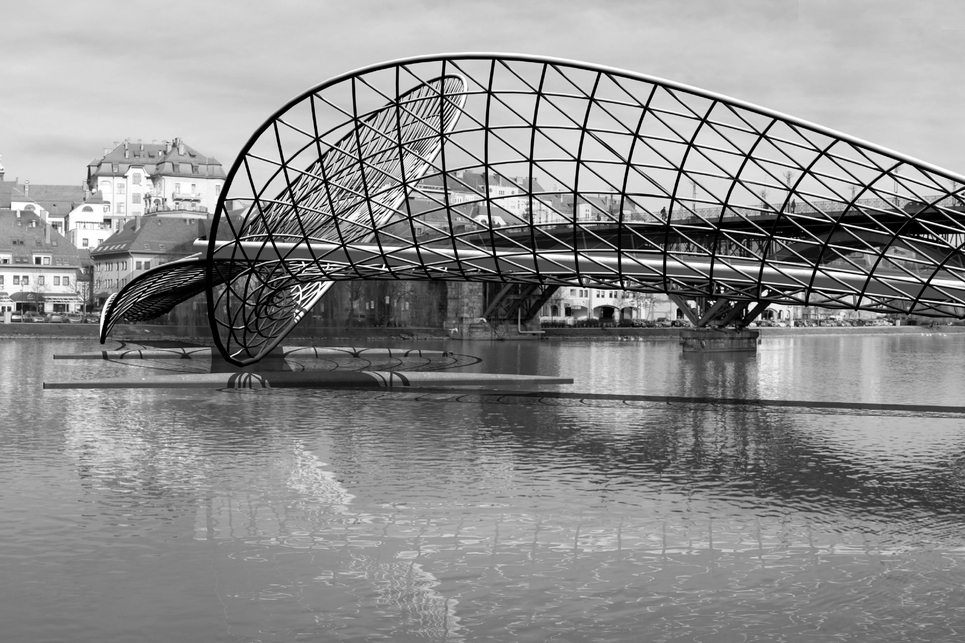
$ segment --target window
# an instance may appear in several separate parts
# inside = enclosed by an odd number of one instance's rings
[[[20,285],[20,276],[18,275],[14,275],[13,278],[13,285]]]
[[[44,286],[45,284],[45,276],[42,275],[38,277],[38,285],[40,286]]]
[[[125,184],[119,181],[116,185],[116,193],[119,194],[125,194]]]
[[[141,194],[139,193],[132,193],[131,198],[132,204],[140,204],[141,202]]]
[[[175,183],[175,187],[174,192],[176,194],[180,194],[180,183]]]
[[[4,284],[4,275],[0,275],[0,286],[3,286]]]
[[[125,205],[123,202],[119,202],[118,204],[117,202],[117,213],[120,214],[124,214],[125,210]]]
[[[24,275],[26,276],[22,276],[21,281],[21,285],[25,286],[29,285],[29,276]]]
[[[89,239],[87,238],[82,238],[82,247],[88,247],[89,245]]]
[[[54,276],[53,279],[53,285],[55,286],[59,286],[60,284],[60,279],[62,279],[58,276]]]
[[[132,176],[132,183],[135,185],[140,185],[141,183],[141,174],[139,173],[133,173]]]
[[[149,261],[144,261],[143,266],[144,270],[146,270],[150,269],[151,262],[148,260]]]
[[[37,265],[42,265],[42,257],[36,256],[34,258],[34,264]]]
[[[83,206],[82,210],[81,211],[86,213],[91,212],[93,212],[93,208],[90,206]]]
[[[141,270],[142,268],[142,261],[136,261],[135,264],[135,269],[137,270]]]
[[[70,279],[68,276],[64,276],[62,280],[63,285],[65,286],[69,286],[70,284]]]

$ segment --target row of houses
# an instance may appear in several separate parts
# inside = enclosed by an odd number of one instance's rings
[[[77,186],[32,184],[27,180],[6,181],[0,165],[0,311],[72,312],[99,309],[107,297],[150,268],[192,253],[194,240],[209,233],[212,215],[226,178],[220,163],[177,139],[162,142],[120,141],[87,165],[87,178]],[[426,177],[410,195],[406,208],[417,215],[411,229],[418,238],[511,225],[531,221],[545,225],[607,220],[643,221],[652,216],[631,202],[621,202],[605,195],[574,197],[545,190],[536,179],[465,171]],[[605,321],[680,319],[684,314],[666,296],[605,289],[575,287],[562,289],[543,307],[542,318],[569,323],[600,318]],[[779,308],[771,314],[783,319],[789,312]]]
[[[226,176],[220,163],[176,138],[170,141],[148,143],[127,141],[117,142],[88,164],[86,180],[75,185],[48,185],[32,183],[29,179],[8,181],[4,167],[0,164],[0,311],[73,312],[97,309],[109,295],[152,266],[184,256],[192,251],[190,242],[205,233]]]

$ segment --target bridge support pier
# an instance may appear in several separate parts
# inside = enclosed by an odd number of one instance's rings
[[[680,336],[680,341],[684,352],[756,352],[759,341],[759,331],[753,329],[731,330],[720,330],[703,327],[682,329]]]

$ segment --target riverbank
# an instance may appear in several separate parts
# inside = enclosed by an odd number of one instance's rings
[[[819,335],[823,336],[840,335],[876,335],[950,333],[965,333],[965,326],[937,325],[919,325],[917,326],[873,326],[851,327],[768,327],[758,328],[761,338],[803,335]],[[682,328],[629,328],[611,327],[609,328],[546,328],[543,337],[550,339],[625,339],[648,340],[678,340]]]
[[[440,340],[449,338],[444,330],[431,328],[398,328],[358,327],[354,328],[318,328],[296,329],[289,337],[288,344],[314,344],[329,343],[335,340]],[[597,340],[678,341],[682,328],[599,328],[545,328],[542,335],[530,335],[523,337],[500,337],[507,340],[540,338],[550,340]],[[767,327],[758,329],[762,339],[787,336],[806,335],[830,336],[953,333],[965,333],[965,326],[941,325],[921,325],[917,326],[817,327],[799,327],[791,328]],[[210,343],[210,332],[207,326],[180,326],[138,324],[115,326],[110,338],[117,341],[170,340],[190,341],[205,344]],[[98,324],[87,324],[10,323],[0,325],[0,339],[29,337],[69,339],[96,339],[98,335]]]
[[[288,337],[288,344],[309,344],[326,343],[336,339],[354,340],[369,339],[416,340],[446,339],[447,335],[442,329],[422,328],[397,328],[359,327],[353,328],[295,329]],[[114,326],[109,339],[117,341],[174,340],[210,344],[210,329],[206,326],[182,326],[139,324],[125,325]],[[99,324],[4,323],[0,323],[0,339],[32,337],[50,339],[98,339]]]

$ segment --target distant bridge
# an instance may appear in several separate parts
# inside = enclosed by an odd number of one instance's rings
[[[146,271],[106,302],[101,327],[102,342],[119,320],[150,320],[190,297],[206,292],[213,339],[225,357],[239,365],[254,362],[278,345],[335,281],[360,279],[477,281],[497,284],[491,315],[531,317],[556,288],[573,285],[670,294],[699,325],[743,327],[770,303],[965,317],[965,208],[963,176],[801,120],[703,90],[631,72],[544,57],[464,54],[422,57],[380,64],[334,78],[288,102],[254,133],[232,167],[218,204],[210,239],[199,242],[199,254]],[[479,226],[508,212],[516,215],[506,227]],[[465,181],[466,172],[484,175],[484,185]]]

